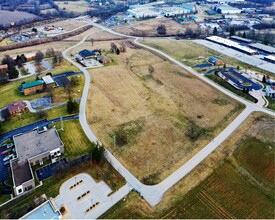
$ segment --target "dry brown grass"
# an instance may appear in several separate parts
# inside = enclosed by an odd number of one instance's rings
[[[236,116],[236,109],[237,103],[213,89],[177,66],[165,61],[149,52],[144,50],[135,50],[127,48],[127,52],[115,57],[118,64],[103,68],[91,70],[92,81],[87,108],[88,120],[97,136],[137,178],[142,179],[151,175],[155,176],[155,181],[159,181],[166,177],[204,146],[223,128]],[[130,141],[126,146],[114,147],[112,135],[120,128],[127,129],[135,126],[143,128],[137,131],[129,131]],[[193,121],[203,129],[207,129],[211,134],[199,138],[195,141],[191,141],[186,135],[190,121]],[[148,70],[148,64],[153,64],[154,72],[150,77]],[[215,100],[225,100],[225,105],[215,104]],[[128,58],[128,66],[125,65]]]
[[[197,27],[197,25],[193,23],[192,24],[184,25],[179,24],[173,20],[169,18],[155,18],[157,19],[152,19],[139,22],[135,23],[134,25],[122,26],[114,28],[116,31],[122,33],[131,35],[136,33],[140,31],[145,31],[146,36],[155,36],[157,33],[156,28],[157,30],[158,25],[163,24],[166,26],[166,34],[169,35],[175,35],[179,32],[181,33],[185,31],[187,27],[189,27],[193,29]]]
[[[239,143],[239,142],[243,140],[244,136],[257,134],[255,137],[265,141],[274,141],[274,135],[270,135],[269,131],[274,129],[270,125],[271,120],[269,116],[262,113],[253,113],[230,137],[191,172],[168,191],[167,192],[160,203],[152,209],[145,200],[142,200],[137,194],[130,194],[130,196],[123,205],[103,216],[105,218],[122,218],[126,216],[129,218],[145,218],[143,217],[152,218],[180,218],[179,214],[179,210],[183,210],[187,213],[194,213],[197,211],[207,211],[190,205],[202,197],[197,194],[197,197],[186,197],[186,195],[189,191],[197,186],[202,182],[203,183],[197,191],[207,191],[214,183],[207,179],[215,170],[215,168],[223,166],[224,159],[232,158],[232,155]],[[231,201],[227,207],[232,203],[231,209],[227,209],[231,214],[240,208],[245,206],[237,206],[240,204],[245,205],[237,199],[243,198],[243,193],[238,196],[235,195],[234,202]],[[238,213],[243,217],[246,213],[247,218],[258,218],[261,216],[256,207],[254,212],[248,213],[244,210]],[[230,190],[224,194],[224,200],[227,201],[230,195],[234,194],[235,190]],[[205,186],[203,182],[206,178],[207,182],[211,182],[211,186]],[[252,192],[257,194],[259,191],[254,188],[250,185]],[[197,213],[196,215],[203,219],[203,213]],[[256,201],[246,200],[248,204],[251,202],[255,203]],[[221,201],[216,201],[217,205],[221,206]],[[260,192],[261,196],[261,200],[264,196]],[[224,174],[221,173],[218,175],[222,176]],[[248,181],[244,177],[243,180]],[[232,184],[232,188],[236,187]],[[194,214],[192,218],[196,218]],[[216,196],[213,193],[212,196]]]
[[[65,4],[64,1],[55,1],[55,2],[59,7],[61,9],[65,8],[66,10],[66,11],[70,12],[81,13],[85,12],[89,10],[89,4],[88,2],[84,0],[79,0],[81,1],[68,1],[67,0],[68,4]]]

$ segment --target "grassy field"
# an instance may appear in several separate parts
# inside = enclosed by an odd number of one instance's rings
[[[244,66],[246,67],[247,65],[237,60],[233,59],[232,58],[219,53],[220,52],[215,51],[192,42],[193,41],[185,40],[181,40],[179,41],[171,39],[146,39],[142,42],[157,49],[161,50],[165,52],[169,55],[189,66],[193,66],[200,63],[205,63],[210,56],[214,56],[220,59],[229,65],[236,66],[234,67],[240,66],[240,67]]]
[[[183,69],[164,60],[147,51],[127,48],[127,52],[116,57],[118,65],[90,70],[92,78],[91,87],[87,104],[87,118],[93,130],[99,138],[119,159],[136,177],[148,184],[153,184],[160,181],[181,165],[196,152],[204,146],[234,118],[242,108],[242,106],[195,78]],[[149,64],[153,66],[154,72],[150,74],[148,68]]]
[[[176,35],[176,34],[184,32],[188,26],[189,27],[193,29],[194,29],[198,26],[195,23],[184,25],[179,24],[172,19],[168,18],[154,18],[156,19],[151,19],[143,21],[138,21],[134,23],[134,25],[123,26],[115,27],[115,30],[121,33],[130,35],[137,34],[141,35],[141,32],[144,31],[146,37],[147,36],[154,36],[158,35],[157,33],[157,29],[158,25],[163,24],[165,25],[166,29],[166,35]]]
[[[78,1],[68,1],[66,5],[64,1],[55,1],[55,2],[59,7],[59,8],[63,10],[65,8],[67,12],[83,13],[88,11],[89,9],[89,5],[88,1],[82,0]]]
[[[253,113],[245,122],[241,127],[234,132],[232,136],[208,157],[188,175],[174,186],[165,194],[164,198],[156,207],[152,208],[136,193],[130,193],[126,201],[121,201],[114,206],[104,214],[101,218],[113,219],[130,218],[164,218],[168,219],[175,218],[185,218],[189,219],[196,218],[204,219],[229,218],[249,218],[251,219],[274,218],[274,190],[275,186],[274,179],[274,145],[275,143],[273,125],[275,119],[259,113]]]

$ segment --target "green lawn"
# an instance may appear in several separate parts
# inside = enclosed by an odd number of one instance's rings
[[[88,152],[91,148],[91,144],[89,140],[86,136],[80,124],[78,119],[75,120],[63,121],[64,128],[64,131],[59,131],[60,136],[65,146],[65,156],[68,157],[77,157],[82,155]],[[56,123],[56,127],[60,129],[60,123]]]
[[[269,108],[275,111],[275,101],[270,98],[266,96],[267,101],[268,99],[269,105],[266,107]]]
[[[248,138],[243,140],[238,148],[234,154],[239,164],[255,177],[258,181],[266,183],[275,189],[275,175],[274,171],[275,163],[275,142],[265,143],[255,138]]]
[[[9,195],[0,195],[0,204],[2,204],[12,198],[11,197],[10,195]]]
[[[37,121],[42,120],[37,118],[35,113],[30,113],[28,110],[22,114],[20,118],[20,116],[15,116],[6,121],[2,122],[3,126],[2,127],[2,133],[19,128],[23,126]],[[64,106],[59,106],[45,111],[47,115],[46,118],[47,119],[53,119],[61,116],[65,116],[70,115],[67,113],[67,109],[66,105],[62,105]]]

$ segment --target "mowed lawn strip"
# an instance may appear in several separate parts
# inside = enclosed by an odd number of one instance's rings
[[[65,147],[65,156],[70,157],[80,156],[87,153],[91,149],[91,145],[90,141],[86,136],[80,124],[78,119],[73,120],[63,121],[64,131],[60,130],[59,133]],[[61,123],[56,123],[56,127],[59,128],[61,127]]]

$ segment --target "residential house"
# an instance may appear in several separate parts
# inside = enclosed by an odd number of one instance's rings
[[[220,66],[224,64],[225,63],[221,60],[220,60],[213,56],[210,56],[208,60],[209,62],[217,66]]]
[[[99,50],[94,50],[90,51],[90,50],[85,49],[81,51],[80,50],[79,55],[85,59],[88,59],[95,58],[100,55],[101,55],[101,51]]]
[[[31,165],[43,164],[45,161],[50,160],[54,163],[64,152],[64,145],[60,138],[57,129],[53,128],[48,130],[41,132],[34,130],[27,133],[15,135],[13,138],[15,146],[17,157],[11,160],[11,167],[13,183],[13,187],[14,195],[17,196],[34,188],[35,184],[34,175],[31,168]]]
[[[112,59],[108,57],[102,55],[97,57],[97,61],[98,61],[103,64],[104,64],[104,65],[109,63],[112,62]]]
[[[19,114],[17,113],[21,113],[24,112],[26,107],[26,103],[23,101],[20,101],[7,105],[7,109],[8,109],[10,115],[13,116]]]

